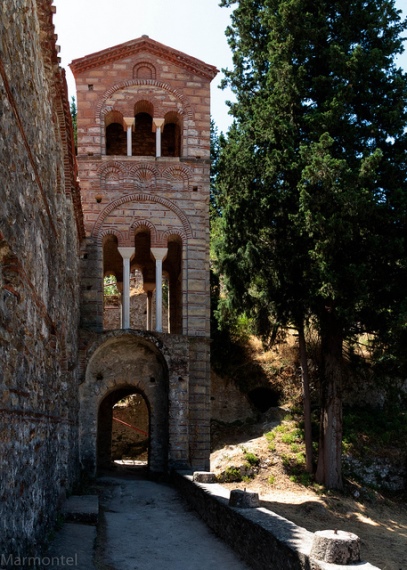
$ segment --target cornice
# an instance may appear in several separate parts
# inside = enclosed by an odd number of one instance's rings
[[[153,55],[161,57],[193,73],[211,80],[215,77],[218,72],[217,68],[202,61],[151,39],[147,35],[142,37],[86,56],[72,61],[70,65],[72,71],[75,76],[89,69],[96,68],[106,64],[132,56],[136,56],[140,52],[148,52]]]

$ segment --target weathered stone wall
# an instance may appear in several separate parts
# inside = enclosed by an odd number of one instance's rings
[[[329,563],[315,559],[312,549],[314,534],[269,510],[265,508],[239,508],[229,506],[229,491],[216,484],[200,484],[192,481],[192,476],[181,472],[173,472],[172,477],[174,484],[190,505],[213,531],[234,549],[253,570],[342,570],[349,568],[356,567],[360,570],[381,570],[367,562],[360,562],[348,565]]]
[[[2,554],[25,555],[37,552],[38,544],[53,521],[58,503],[77,475],[77,335],[79,314],[77,282],[78,262],[78,231],[81,221],[72,148],[72,134],[64,76],[59,67],[53,27],[51,2],[46,0],[15,0],[3,4],[0,20],[0,409],[0,550]]]
[[[250,403],[247,397],[239,388],[233,380],[229,378],[220,376],[211,369],[211,419],[221,422],[228,423],[232,423],[236,421],[246,421],[244,420],[255,418],[258,413]]]
[[[111,407],[125,395],[140,393],[147,402],[150,416],[150,428],[149,467],[152,472],[166,472],[170,467],[185,468],[192,463],[198,469],[204,469],[209,461],[209,419],[206,408],[209,404],[209,398],[203,414],[199,415],[200,405],[195,405],[190,413],[190,394],[195,394],[195,386],[203,376],[190,373],[190,338],[180,335],[161,334],[144,331],[116,330],[101,334],[84,332],[81,339],[83,382],[80,387],[80,458],[82,467],[93,476],[101,462],[101,447],[105,448],[110,442],[101,439],[111,437],[111,420],[106,419],[111,412]],[[205,454],[190,443],[190,434],[199,417],[207,423],[202,425],[201,436],[205,438]],[[103,416],[98,414],[102,408]],[[115,393],[120,396],[115,400]],[[103,407],[107,399],[107,407]]]

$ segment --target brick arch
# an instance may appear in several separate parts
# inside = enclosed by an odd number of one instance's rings
[[[96,120],[98,120],[100,116],[106,114],[105,109],[112,110],[111,106],[105,108],[105,101],[117,91],[126,87],[130,87],[139,85],[156,87],[164,90],[176,97],[182,103],[182,109],[177,111],[179,115],[186,115],[189,119],[193,119],[193,114],[191,104],[185,95],[178,90],[173,88],[166,83],[155,80],[132,79],[115,84],[104,93],[96,108]]]
[[[117,123],[121,124],[124,129],[124,125],[123,116],[121,112],[117,110],[111,109],[111,110],[104,114],[105,122],[105,127],[106,127],[113,123]]]
[[[126,169],[122,163],[115,161],[102,165],[97,171],[100,178],[101,182],[105,183],[107,175],[111,173],[117,173],[121,182],[125,178],[127,173]]]
[[[154,65],[147,61],[141,61],[136,64],[133,68],[133,79],[145,80],[149,79],[156,80],[156,69]]]
[[[118,241],[118,245],[123,246],[127,244],[128,240],[128,236],[124,233],[119,231],[112,228],[108,228],[110,229],[101,230],[97,238],[98,243],[101,247],[103,244],[103,238],[108,235],[112,235],[116,237]]]
[[[123,204],[130,202],[138,202],[143,201],[153,203],[158,203],[164,206],[174,213],[181,221],[185,233],[188,238],[192,238],[193,234],[191,226],[187,217],[177,206],[170,201],[162,197],[148,194],[136,193],[138,194],[130,194],[117,199],[108,204],[99,215],[92,230],[92,236],[97,237],[103,225],[104,220],[109,216],[111,212]]]
[[[157,179],[159,175],[159,171],[154,167],[150,165],[145,165],[144,164],[135,166],[129,170],[129,174],[131,178],[135,181],[140,181],[141,185],[145,184],[149,186],[153,185],[155,186],[157,182]],[[150,183],[153,181],[153,184]]]
[[[182,180],[187,189],[188,188],[191,175],[190,171],[188,168],[180,166],[172,166],[165,169],[162,174],[163,179],[170,183],[173,179]]]
[[[133,236],[134,237],[138,232],[136,231],[140,228],[147,228],[150,232],[151,239],[151,243],[155,243],[157,240],[157,232],[156,228],[152,222],[148,220],[144,219],[138,219],[132,223],[129,230],[129,234]]]
[[[134,115],[136,115],[139,113],[145,113],[150,114],[153,118],[154,112],[154,104],[150,101],[152,100],[147,100],[143,98],[139,98],[134,105]]]
[[[179,228],[173,228],[167,230],[162,234],[162,238],[165,244],[166,243],[168,242],[168,238],[175,235],[181,238],[182,244],[186,243],[187,237],[183,229]]]

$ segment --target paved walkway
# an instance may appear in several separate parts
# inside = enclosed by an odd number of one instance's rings
[[[74,558],[75,565],[71,564],[78,570],[212,570],[219,568],[226,570],[248,570],[248,566],[224,543],[213,534],[170,485],[150,481],[134,475],[120,474],[98,478],[97,483],[100,499],[101,513],[96,535],[96,528],[78,523],[66,523],[52,545],[49,556]],[[55,567],[61,567],[60,560],[55,558]]]

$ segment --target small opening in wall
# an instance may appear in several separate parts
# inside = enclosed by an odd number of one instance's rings
[[[100,381],[103,380],[103,374],[99,372],[99,373],[96,374],[96,380]]]
[[[87,288],[88,291],[92,289],[92,286],[90,285],[88,285]]]
[[[88,89],[89,91],[93,91],[94,85],[92,84],[88,84]]]
[[[198,186],[193,186],[193,190],[194,192],[198,191]]]
[[[214,399],[216,398],[212,396],[210,399],[212,401],[216,400]]]
[[[150,381],[151,383],[155,383],[155,381],[156,381],[154,377],[150,377]]]
[[[180,381],[181,383],[184,379],[180,376],[178,378],[179,383]]]

